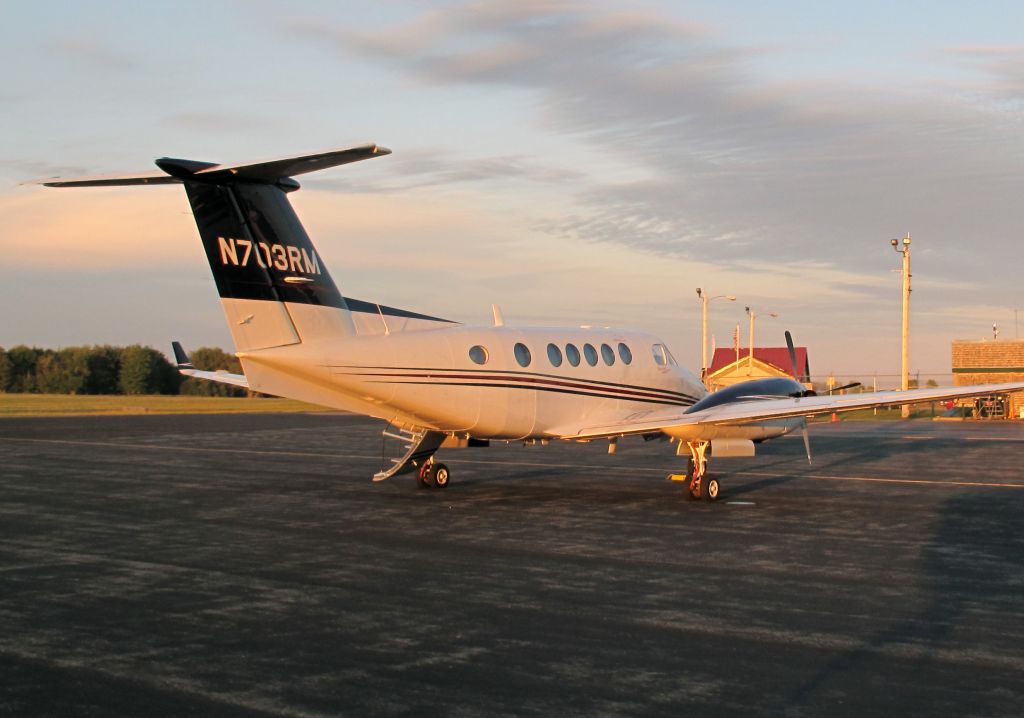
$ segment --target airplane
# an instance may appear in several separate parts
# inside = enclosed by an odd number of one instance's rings
[[[674,441],[677,456],[688,457],[685,473],[669,476],[685,482],[688,497],[713,501],[720,497],[719,479],[707,472],[711,456],[753,456],[757,444],[801,429],[810,461],[807,418],[819,414],[987,395],[1024,389],[1024,382],[821,396],[792,378],[768,378],[737,384],[709,393],[700,380],[679,364],[664,341],[646,332],[593,327],[539,328],[507,326],[495,305],[493,326],[474,326],[342,295],[286,196],[300,188],[295,176],[391,154],[384,146],[365,145],[242,164],[223,164],[165,157],[155,161],[157,170],[139,173],[35,180],[48,187],[94,187],[184,184],[244,374],[196,370],[178,342],[172,345],[181,374],[386,420],[383,436],[397,444],[394,457],[373,476],[374,482],[412,473],[420,487],[442,489],[449,485],[451,472],[434,457],[442,447],[486,446],[491,441],[608,441],[612,453],[619,438],[634,435]],[[791,339],[787,331],[794,375],[798,377]]]

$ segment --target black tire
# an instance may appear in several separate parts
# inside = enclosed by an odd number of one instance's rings
[[[707,501],[715,501],[719,498],[720,490],[720,485],[718,481],[715,477],[705,474],[701,481],[700,490],[700,497]]]
[[[443,489],[448,486],[450,479],[450,472],[447,466],[441,462],[433,465],[432,475],[434,488]]]
[[[421,466],[417,473],[417,482],[420,488],[428,489],[435,487],[434,468],[434,464],[429,463]]]

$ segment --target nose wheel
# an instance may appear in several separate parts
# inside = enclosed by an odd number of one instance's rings
[[[436,489],[443,489],[448,486],[450,479],[450,472],[447,466],[442,463],[436,463],[431,461],[422,465],[417,472],[417,483],[421,488]]]

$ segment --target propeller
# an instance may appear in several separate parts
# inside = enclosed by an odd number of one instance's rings
[[[851,383],[830,389],[830,394],[836,392],[860,386],[862,385],[861,382],[853,382]]]
[[[802,380],[803,376],[802,372],[798,373],[796,355],[794,344],[791,333],[786,329],[785,334],[786,342],[791,362],[791,368],[793,377],[798,381]],[[808,428],[807,419],[804,418],[801,426],[802,436],[809,465],[812,463],[812,458]],[[815,392],[813,390],[805,390],[794,396],[814,396]]]

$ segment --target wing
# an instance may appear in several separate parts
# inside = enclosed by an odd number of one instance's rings
[[[846,395],[772,398],[756,398],[713,406],[699,411],[687,413],[682,409],[658,410],[637,413],[618,421],[566,430],[555,429],[552,433],[560,438],[596,438],[663,431],[672,434],[672,429],[700,425],[713,426],[742,425],[764,421],[862,409],[1000,394],[1024,390],[1024,382],[956,387],[943,387],[898,391],[888,391]]]

